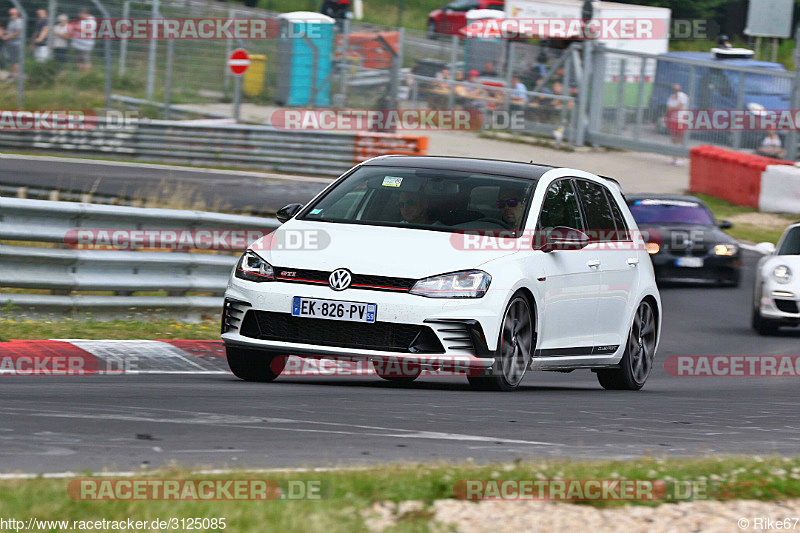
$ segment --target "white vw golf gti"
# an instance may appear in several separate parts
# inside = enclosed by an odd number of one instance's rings
[[[453,360],[475,388],[509,391],[518,387],[528,369],[554,371],[592,369],[605,389],[640,390],[651,373],[660,336],[661,306],[651,261],[618,185],[613,180],[578,170],[523,163],[463,158],[382,156],[355,166],[304,206],[292,203],[277,214],[283,225],[273,233],[252,244],[233,270],[225,296],[222,331],[230,368],[236,376],[249,381],[273,381],[284,369],[286,356],[371,361],[380,376],[397,381],[411,381],[424,370],[436,370]],[[387,371],[393,361],[412,371],[398,375]]]

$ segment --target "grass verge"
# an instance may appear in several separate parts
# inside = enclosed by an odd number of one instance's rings
[[[735,205],[718,198],[704,194],[693,193],[693,195],[703,200],[709,207],[718,220],[728,220],[734,223],[734,227],[725,231],[738,240],[748,241],[756,243],[763,242],[769,242],[776,243],[787,226],[796,221],[798,217],[789,215],[781,215],[766,213],[761,213],[752,208]]]
[[[219,340],[219,322],[215,320],[208,320],[198,323],[183,323],[168,319],[147,321],[125,321],[119,320],[107,322],[92,320],[37,321],[0,318],[0,341],[11,339],[45,339],[62,338],[98,340],[108,339],[113,340],[138,339],[143,340],[166,339],[184,339]]]
[[[145,479],[272,479],[285,491],[288,486],[319,487],[319,499],[258,501],[75,501],[67,495],[68,479],[0,480],[0,517],[32,517],[48,520],[148,520],[178,518],[225,518],[228,529],[238,532],[263,531],[266,523],[272,531],[323,531],[327,533],[342,531],[364,531],[365,512],[376,502],[385,501],[399,502],[413,500],[423,502],[423,509],[399,517],[394,531],[424,531],[431,528],[429,506],[434,500],[454,498],[453,486],[457,481],[467,479],[631,479],[664,480],[667,484],[681,482],[705,489],[686,498],[724,500],[738,499],[781,500],[800,497],[800,458],[761,457],[753,456],[685,459],[661,459],[645,458],[629,461],[556,461],[477,465],[469,463],[457,465],[382,465],[374,468],[321,472],[242,473],[208,476],[177,469],[141,474]],[[625,502],[597,502],[591,504],[603,507],[623,506]],[[670,498],[653,502],[633,502],[637,505],[656,505],[678,499]]]

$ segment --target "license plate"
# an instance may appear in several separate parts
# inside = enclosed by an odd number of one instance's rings
[[[693,257],[682,257],[676,259],[676,266],[681,267],[698,268],[702,268],[704,264],[703,258]]]
[[[293,297],[292,314],[294,316],[369,323],[374,323],[376,320],[377,308],[376,304],[297,297]]]

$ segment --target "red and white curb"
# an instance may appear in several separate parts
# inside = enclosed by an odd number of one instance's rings
[[[189,340],[97,340],[55,339],[51,340],[12,340],[8,342],[0,342],[0,375],[80,375],[103,374],[229,374],[223,341]]]
[[[205,340],[105,340],[51,339],[47,340],[12,340],[8,342],[0,342],[0,375],[76,375],[135,374],[230,374],[223,341]],[[330,364],[323,367],[321,363],[313,359],[301,359],[291,356],[286,361],[286,375],[305,376],[325,376],[331,373]],[[337,368],[342,365],[341,374],[352,376],[376,376],[375,372],[371,365],[359,368],[358,372],[344,372],[348,362],[336,362]]]

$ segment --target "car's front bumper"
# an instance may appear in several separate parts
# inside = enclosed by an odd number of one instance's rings
[[[684,257],[675,255],[663,251],[650,256],[653,262],[656,278],[659,281],[685,280],[720,281],[737,281],[739,276],[742,262],[740,256],[727,256],[707,255],[702,257],[703,267],[692,267],[678,266],[677,262],[679,258]]]
[[[462,368],[466,363],[472,370],[492,367],[505,302],[502,292],[489,290],[483,298],[469,299],[445,299],[429,298],[403,293],[353,289],[337,292],[325,286],[283,282],[253,282],[232,278],[225,296],[226,302],[222,338],[227,346],[234,346],[274,355],[294,355],[302,357],[381,360],[412,359],[423,367],[440,365],[447,360]],[[319,319],[305,319],[291,316],[292,302],[294,296],[377,304],[376,325]],[[381,350],[370,328],[386,330],[388,337],[395,338],[391,328],[415,328],[435,336],[436,343],[410,344],[408,349],[396,344]],[[273,331],[292,333],[264,335],[260,323],[271,320],[281,325]],[[365,341],[372,336],[373,342]]]
[[[788,325],[796,325],[800,324],[800,294],[796,290],[792,290],[782,287],[773,281],[765,286],[760,303],[760,313],[763,318],[774,320],[778,320]]]

